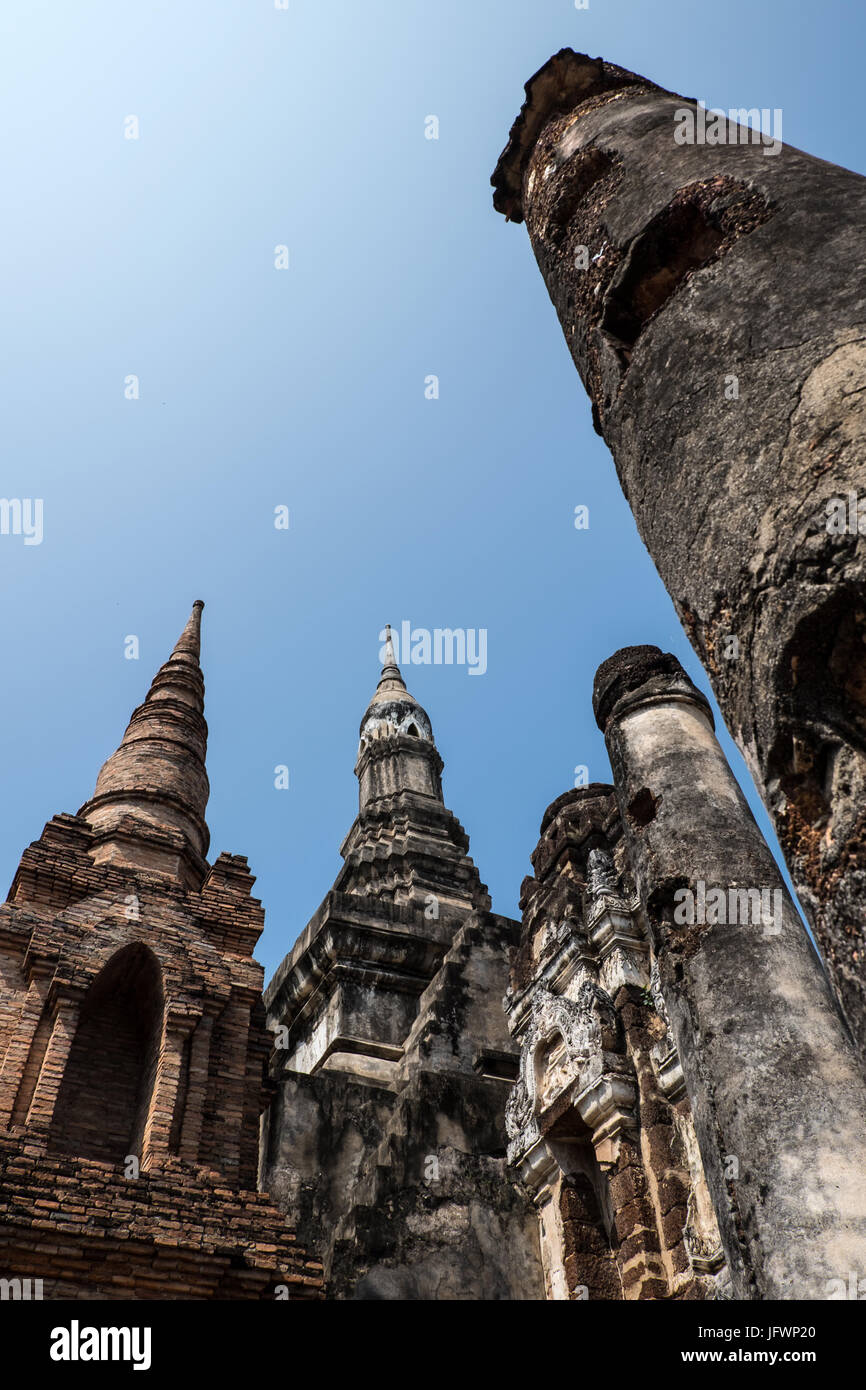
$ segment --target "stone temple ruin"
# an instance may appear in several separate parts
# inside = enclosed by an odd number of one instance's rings
[[[836,500],[857,511],[866,311],[859,267],[866,182],[787,146],[772,157],[754,141],[678,142],[677,112],[695,105],[611,64],[563,50],[534,76],[494,176],[494,206],[526,229],[637,523],[771,813],[820,958],[717,741],[709,702],[674,657],[650,645],[619,650],[596,672],[592,705],[609,752],[612,782],[567,790],[545,811],[515,920],[494,913],[460,823],[446,805],[434,729],[389,651],[359,731],[359,812],[343,843],[339,876],[267,987],[252,954],[264,922],[245,857],[223,853],[209,862],[200,602],[81,810],[55,816],[24,854],[0,917],[0,1271],[15,1281],[41,1280],[45,1298],[600,1300],[821,1299],[866,1262],[863,788],[866,783],[863,568],[858,529],[828,527]]]

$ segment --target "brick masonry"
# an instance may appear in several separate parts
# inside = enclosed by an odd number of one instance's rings
[[[198,661],[200,604],[132,720],[122,745],[101,771],[95,796],[77,815],[57,815],[24,852],[0,921],[0,1275],[43,1278],[46,1297],[197,1298],[317,1297],[322,1289],[321,1266],[299,1250],[291,1227],[265,1194],[256,1191],[259,1119],[272,1091],[266,1075],[270,1044],[262,1000],[263,970],[251,956],[265,919],[245,857],[223,854],[207,864],[204,692]]]

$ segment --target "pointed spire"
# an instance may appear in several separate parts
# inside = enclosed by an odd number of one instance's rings
[[[202,866],[210,839],[204,817],[210,788],[205,767],[207,727],[204,717],[204,682],[199,663],[202,601],[196,599],[190,617],[168,659],[158,671],[143,704],[134,711],[119,748],[101,768],[93,796],[78,813],[97,831],[100,845],[114,846],[105,857],[155,863],[159,856],[142,856],[141,844],[159,841],[174,844],[173,863],[180,857],[190,857],[197,872]]]
[[[382,692],[384,694],[407,690],[394,654],[393,640],[391,627],[388,623],[385,630],[386,634],[384,652],[384,663],[374,699]]]
[[[382,673],[383,677],[387,673],[394,672],[398,677],[400,674],[394,653],[393,644],[392,632],[390,624],[386,624],[385,657]]]
[[[197,665],[200,657],[200,642],[201,614],[205,603],[199,599],[194,601],[191,615],[172,652],[170,660],[191,658],[193,663]]]
[[[390,903],[429,903],[429,893],[442,892],[451,909],[466,902],[486,907],[490,900],[468,855],[468,837],[444,804],[441,776],[444,764],[436,746],[429,716],[415,697],[407,690],[395,655],[396,637],[389,625],[380,634],[382,665],[380,681],[361,721],[355,773],[359,783],[359,816],[340,850],[346,864],[335,882],[336,890],[372,898],[379,895]],[[409,622],[402,623],[402,656],[405,665],[415,655]]]
[[[361,722],[360,737],[373,732],[377,738],[388,732],[400,732],[413,727],[420,737],[426,738],[432,743],[433,735],[428,716],[415,698],[407,689],[395,656],[392,631],[389,623],[385,629],[384,662],[378,684]]]

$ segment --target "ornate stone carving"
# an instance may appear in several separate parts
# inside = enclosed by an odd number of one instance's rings
[[[671,1032],[670,1022],[661,988],[658,963],[654,960],[650,976],[650,989],[655,1009],[665,1028],[665,1037],[653,1046],[651,1055],[661,1091],[670,1102],[675,1103],[685,1094],[685,1082],[681,1064]]]
[[[689,1197],[686,1222],[683,1233],[684,1244],[692,1266],[697,1273],[710,1274],[718,1273],[726,1264],[723,1248],[717,1231],[709,1232],[703,1228],[693,1191]]]
[[[588,895],[593,902],[602,897],[621,897],[620,882],[610,853],[601,846],[589,850],[587,861],[588,870],[587,881]]]
[[[510,1161],[522,1163],[543,1134],[545,1115],[570,1089],[574,1105],[597,1145],[615,1137],[625,1125],[632,1125],[636,1089],[631,1063],[621,1051],[621,1025],[615,1008],[607,993],[588,980],[581,986],[576,1001],[541,988],[536,995],[523,1041],[519,1078],[505,1107]]]

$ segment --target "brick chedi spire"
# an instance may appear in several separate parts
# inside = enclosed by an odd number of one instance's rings
[[[281,1213],[257,1191],[259,1121],[270,1091],[265,1076],[270,1041],[261,994],[263,971],[252,955],[265,918],[245,856],[222,853],[207,865],[204,687],[199,664],[200,601],[183,632],[78,816],[57,815],[24,851],[0,920],[0,1270],[45,1281],[45,1298],[265,1298],[316,1295],[320,1282]]]
[[[77,813],[96,831],[93,849],[94,859],[125,862],[176,873],[200,882],[207,868],[205,860],[210,837],[204,817],[210,789],[205,765],[207,730],[204,714],[204,681],[199,662],[202,601],[197,599],[187,623],[170,656],[157,673],[144,702],[133,713],[119,748],[101,767],[93,797]]]

